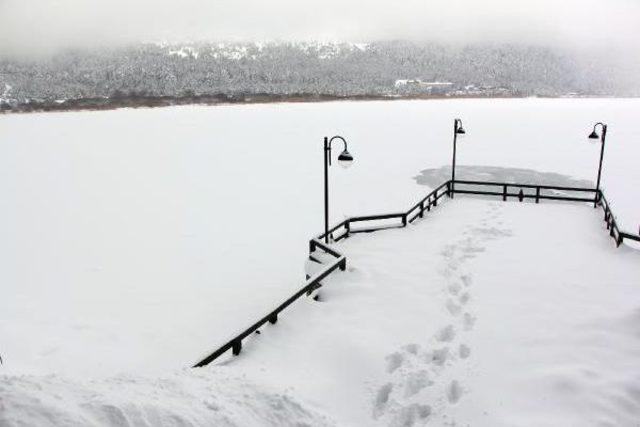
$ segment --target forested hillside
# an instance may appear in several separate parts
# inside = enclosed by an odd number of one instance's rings
[[[510,45],[484,45],[450,46],[396,41],[366,44],[344,43],[255,43],[145,44],[124,48],[67,51],[45,58],[33,59],[0,57],[0,110],[63,108],[67,105],[86,106],[142,102],[153,103],[154,98],[172,101],[241,101],[279,99],[290,97],[311,98],[413,96],[634,96],[640,94],[639,85],[615,72],[597,57],[587,58],[545,48]]]

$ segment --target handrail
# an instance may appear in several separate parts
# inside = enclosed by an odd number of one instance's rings
[[[348,237],[352,233],[362,233],[394,228],[405,227],[419,217],[423,217],[425,212],[438,205],[438,200],[446,195],[450,197],[455,193],[488,196],[499,196],[505,201],[509,198],[517,198],[521,202],[525,199],[535,199],[536,204],[541,200],[559,200],[564,201],[597,203],[601,205],[604,211],[604,218],[611,235],[619,247],[624,238],[640,242],[640,236],[620,230],[610,205],[601,190],[588,188],[482,181],[460,180],[449,180],[437,187],[407,211],[397,213],[352,217],[344,220],[327,230],[331,240],[336,241]],[[192,367],[201,367],[210,363],[231,349],[234,356],[240,354],[243,340],[267,323],[276,324],[279,313],[305,294],[310,295],[313,291],[322,286],[319,282],[337,270],[346,270],[347,258],[333,247],[323,242],[326,233],[322,233],[309,241],[309,253],[319,249],[336,259],[313,276],[307,279],[303,287],[276,308],[213,352],[198,362]],[[350,224],[360,222],[395,219],[401,219],[401,224],[395,225],[387,225],[363,229],[352,229]],[[583,192],[594,194],[593,198],[579,197],[564,195],[552,195],[542,194],[542,190]],[[478,186],[493,186],[502,187],[503,192],[459,189],[456,184]],[[344,233],[334,238],[333,233],[344,227]],[[525,194],[523,189],[536,189],[535,194]],[[518,193],[509,192],[509,188],[520,188]],[[414,216],[410,215],[418,209]]]
[[[549,190],[569,191],[586,192],[596,192],[597,190],[589,188],[575,187],[555,186],[545,185],[527,184],[523,184],[500,182],[485,181],[465,180],[456,180],[455,184],[483,185],[486,186],[501,186],[505,185],[513,187],[530,188],[537,188]],[[458,191],[454,189],[455,193]]]
[[[619,229],[614,215],[611,210],[610,205],[606,198],[601,190],[598,191],[599,200],[604,212],[604,220],[606,223],[607,229],[610,230],[610,236],[615,239],[617,246],[621,246],[620,245],[625,237],[633,240],[640,241],[640,238],[628,233],[621,233]]]
[[[305,294],[309,294],[320,286],[319,282],[338,268],[343,271],[346,269],[346,257],[331,249],[318,240],[314,240],[315,246],[324,249],[328,253],[338,258],[314,276],[306,280],[305,285],[275,309],[245,330],[233,338],[213,352],[192,366],[195,367],[202,367],[207,365],[231,349],[234,356],[240,354],[242,347],[242,340],[259,329],[268,322],[274,324],[277,322],[279,313],[281,312],[296,300]]]
[[[507,183],[485,181],[455,180],[453,193],[493,196],[501,196],[505,202],[510,197],[518,198],[521,202],[525,199],[534,199],[538,204],[539,200],[553,200],[579,202],[596,202],[596,204],[601,206],[604,212],[604,219],[611,236],[614,240],[617,246],[621,245],[624,239],[627,239],[640,242],[640,236],[629,232],[621,231],[619,227],[610,205],[601,189],[529,184]],[[541,190],[580,192],[593,193],[593,198],[571,196],[567,195],[546,195],[541,193]],[[502,187],[502,192],[491,191],[465,190],[458,189],[457,184],[466,185]],[[537,190],[535,194],[525,194],[522,188],[533,189]],[[520,193],[512,193],[508,192],[508,188],[520,188]]]

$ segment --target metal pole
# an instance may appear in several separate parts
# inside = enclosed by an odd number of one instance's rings
[[[454,187],[455,177],[456,157],[456,153],[457,131],[457,119],[454,119],[454,128],[453,149],[452,170],[452,176],[451,180],[450,197],[453,198],[454,196]]]
[[[329,148],[328,138],[326,136],[324,139],[324,203],[325,229],[325,243],[329,244],[329,235],[328,231],[329,227],[329,210],[328,175],[328,156],[330,155]]]
[[[594,208],[597,208],[598,203],[600,195],[600,187],[601,175],[605,145],[606,136],[607,130],[607,125],[602,124],[602,128],[601,145],[601,150],[599,162],[599,166],[597,180],[596,191],[596,195],[594,204]]]

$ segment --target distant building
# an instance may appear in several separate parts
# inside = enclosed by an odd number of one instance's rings
[[[419,79],[400,79],[395,81],[395,86],[397,89],[401,89],[409,91],[415,91],[425,93],[446,93],[450,91],[453,86],[453,82],[428,81],[426,82]]]

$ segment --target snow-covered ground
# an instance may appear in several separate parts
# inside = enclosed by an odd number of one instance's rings
[[[0,424],[16,425],[126,425],[354,425],[592,426],[598,425],[635,426],[640,415],[640,298],[637,279],[640,275],[640,253],[628,247],[616,248],[604,229],[600,213],[588,205],[540,204],[478,200],[461,197],[444,203],[408,228],[355,236],[338,244],[351,260],[346,272],[329,277],[316,300],[306,298],[286,312],[276,326],[267,326],[247,342],[241,357],[226,357],[212,367],[163,375],[155,379],[126,376],[94,381],[71,380],[58,376],[4,376],[0,382]]]
[[[127,378],[144,394],[160,379],[191,364],[289,295],[302,284],[308,238],[322,229],[322,136],[345,135],[356,161],[349,171],[331,168],[332,220],[348,216],[404,210],[426,193],[439,168],[450,163],[452,119],[461,116],[469,136],[459,145],[459,165],[489,165],[559,173],[580,180],[594,180],[599,151],[585,139],[596,120],[610,123],[603,184],[624,229],[637,230],[640,171],[634,164],[638,153],[640,100],[463,100],[188,107],[97,112],[0,116],[0,272],[3,285],[0,312],[1,396],[16,396],[15,402],[0,396],[9,417],[36,394],[33,384],[69,389],[61,395],[83,407],[93,407],[87,396],[100,396],[122,410],[112,394],[114,378]],[[442,226],[423,232],[401,230],[349,239],[342,247],[356,270],[331,278],[322,292],[326,302],[301,301],[275,326],[248,345],[243,355],[226,366],[177,375],[180,388],[216,375],[219,368],[248,375],[259,394],[263,385],[281,394],[291,385],[309,417],[299,420],[314,425],[329,412],[342,424],[385,423],[430,412],[429,420],[470,422],[486,412],[487,425],[514,425],[548,413],[550,422],[594,415],[572,400],[582,391],[598,416],[622,422],[637,413],[633,387],[636,344],[630,320],[638,301],[630,285],[638,275],[636,254],[629,248],[616,250],[602,227],[600,213],[582,206],[496,204],[457,199],[434,214]],[[449,279],[443,272],[448,262],[463,265],[476,275],[470,317],[479,319],[471,331],[465,331],[465,306],[458,317],[446,310]],[[445,347],[432,337],[450,324],[455,333],[443,366],[418,364],[426,354]],[[475,236],[472,229],[498,213],[513,236]],[[580,355],[599,377],[589,380],[572,370],[578,365],[559,366],[568,354]],[[458,262],[466,238],[480,239],[487,250],[474,258]],[[411,395],[404,388],[414,368],[435,383]],[[562,378],[547,406],[531,397],[546,393],[557,378]],[[174,411],[194,403],[188,391],[180,401],[167,395]],[[386,365],[392,358],[404,360],[392,373]],[[459,355],[461,343],[472,349],[467,360]],[[242,381],[227,380],[233,390],[243,388]],[[429,228],[427,220],[412,230]]]
[[[338,245],[351,260],[347,271],[331,277],[320,291],[320,302],[308,301],[295,307],[277,326],[264,328],[263,333],[247,343],[250,349],[231,363],[240,370],[267,383],[290,385],[307,401],[320,403],[344,425],[393,425],[551,426],[636,425],[640,415],[640,252],[626,247],[617,249],[607,234],[599,212],[587,205],[541,204],[478,200],[461,197],[448,201],[408,228],[355,236]]]

